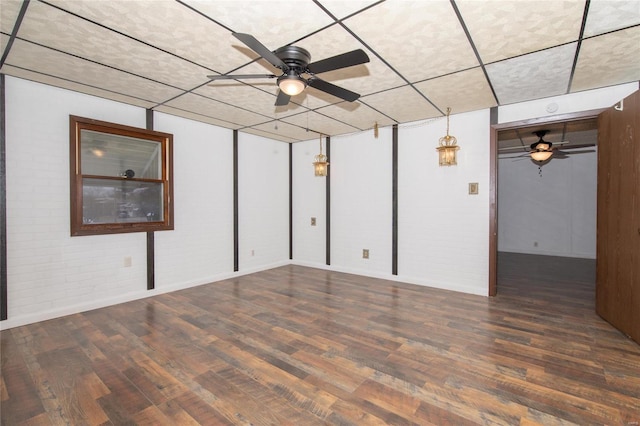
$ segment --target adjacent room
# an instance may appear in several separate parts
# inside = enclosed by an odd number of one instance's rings
[[[426,0],[273,0],[2,0],[0,7],[0,353],[0,421],[2,425],[68,424],[415,425],[637,425],[640,420],[640,149],[640,1]]]

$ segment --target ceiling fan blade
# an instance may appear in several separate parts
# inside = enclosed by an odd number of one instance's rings
[[[249,47],[251,49],[273,65],[274,66],[286,72],[289,68],[282,60],[250,34],[240,33],[232,33],[232,35]]]
[[[350,102],[357,100],[360,96],[359,94],[348,90],[318,78],[312,78],[307,81],[309,86],[340,98]]]
[[[275,104],[275,106],[284,106],[288,104],[290,100],[291,96],[287,94],[283,91],[279,90]]]
[[[590,147],[588,148],[594,147],[597,145],[592,143],[590,144],[584,144],[566,145],[561,148],[566,151],[566,150],[570,150]]]
[[[370,60],[367,54],[362,49],[358,49],[328,58],[309,64],[307,67],[310,72],[316,74],[357,65],[369,62]]]
[[[207,78],[211,80],[237,79],[245,79],[268,78],[276,78],[276,76],[272,74],[248,74],[244,75],[208,75]]]
[[[554,152],[554,156],[557,155],[564,156],[566,157],[572,155],[587,153],[592,153],[597,151],[593,150],[575,150],[570,151],[562,150],[563,151],[558,150]]]
[[[498,150],[499,152],[514,151],[525,151],[527,152],[531,149],[527,146],[514,146],[512,147],[499,148]]]

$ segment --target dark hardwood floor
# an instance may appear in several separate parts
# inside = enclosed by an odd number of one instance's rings
[[[170,425],[204,424],[279,425],[449,424],[552,425],[578,424],[637,425],[640,420],[640,347],[597,316],[594,307],[594,261],[504,254],[500,254],[498,296],[488,298],[296,266],[288,266],[182,291],[2,331],[1,419],[3,425],[113,424]]]

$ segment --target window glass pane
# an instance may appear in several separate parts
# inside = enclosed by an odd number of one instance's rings
[[[163,221],[163,183],[145,182],[128,180],[94,179],[84,178],[83,183],[83,203],[82,207],[84,224],[122,223],[147,221],[151,222],[158,221]]]
[[[115,176],[124,176],[132,171],[135,178],[154,179],[161,179],[162,161],[160,154],[162,145],[158,142],[83,129],[81,129],[81,174],[88,175]]]

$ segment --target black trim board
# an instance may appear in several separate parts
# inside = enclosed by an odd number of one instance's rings
[[[293,258],[293,145],[291,142],[289,145],[289,259],[292,260]]]
[[[233,240],[234,262],[234,272],[239,272],[239,227],[238,204],[238,130],[233,130]]]
[[[331,170],[330,165],[327,169],[326,184],[325,194],[326,202],[326,235],[325,239],[326,251],[326,265],[331,265],[331,252],[330,248],[331,246],[330,241],[331,241],[330,210],[330,182]],[[326,155],[329,160],[330,157],[330,138],[328,135],[326,138]]]
[[[5,113],[6,109],[5,100],[5,75],[0,73],[0,322],[8,318],[7,288],[7,226],[6,215],[7,211],[6,192],[6,129]]]
[[[398,125],[394,124],[392,127],[392,275],[398,275]]]
[[[147,290],[153,290],[155,287],[155,237],[154,232],[147,232],[146,241],[146,253],[147,257],[146,261],[147,273]],[[153,130],[154,126],[154,111],[151,109],[146,109],[146,130]]]

